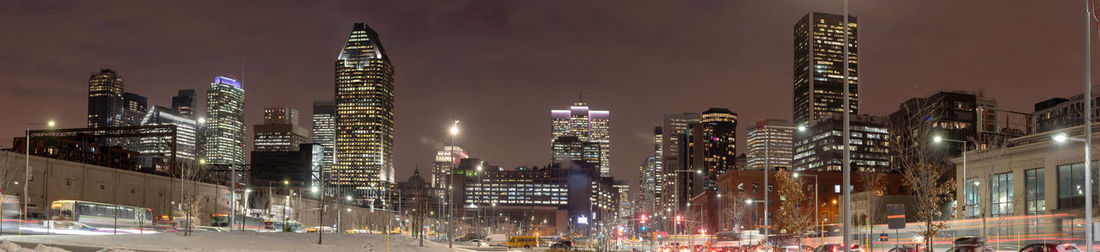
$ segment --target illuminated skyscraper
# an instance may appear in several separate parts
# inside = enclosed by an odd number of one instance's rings
[[[207,92],[206,119],[203,154],[208,164],[245,164],[245,143],[246,131],[244,123],[244,90],[240,83],[235,79],[221,76],[217,76]]]
[[[300,145],[306,142],[308,133],[306,130],[298,125],[298,110],[287,107],[270,107],[264,109],[264,124],[254,125],[254,151],[267,152],[277,151],[280,152],[290,152],[299,151]]]
[[[123,109],[123,81],[122,76],[110,69],[103,69],[97,73],[93,73],[89,79],[88,121],[88,127],[94,128],[118,126]]]
[[[313,103],[312,132],[313,142],[321,145],[323,149],[322,154],[322,160],[320,164],[321,174],[327,181],[334,162],[335,130],[335,105],[333,101],[316,101]]]
[[[677,202],[681,207],[689,201],[683,196],[688,192],[684,189],[686,176],[698,176],[689,172],[685,173],[689,167],[685,166],[684,146],[688,144],[685,138],[689,130],[689,125],[695,123],[699,123],[701,119],[700,113],[683,113],[681,114],[668,114],[664,116],[663,124],[662,128],[663,132],[663,138],[661,144],[661,155],[664,178],[661,188],[662,202],[666,210],[674,210],[678,209]]]
[[[432,188],[438,189],[442,196],[443,190],[447,185],[446,176],[450,176],[450,172],[462,159],[469,158],[469,155],[461,148],[457,146],[450,146],[448,145],[437,152],[433,166],[433,173],[431,179]]]
[[[753,170],[761,170],[766,166],[765,154],[767,154],[768,164],[774,167],[790,168],[793,160],[793,137],[795,132],[791,128],[790,122],[778,119],[767,119],[758,122],[747,129],[747,142],[746,146],[747,156],[747,168]],[[764,126],[772,126],[767,128]]]
[[[569,110],[552,110],[551,115],[552,137],[551,135],[552,151],[552,156],[555,162],[561,161],[557,158],[570,156],[570,154],[557,152],[558,150],[554,148],[554,142],[563,136],[575,136],[580,142],[590,142],[595,143],[598,147],[598,166],[601,176],[606,177],[610,176],[610,142],[609,111],[603,110],[591,110],[583,101],[579,101],[571,106]]]
[[[702,170],[704,177],[703,190],[717,190],[717,176],[726,171],[734,169],[736,162],[736,142],[737,114],[725,108],[711,108],[701,114],[700,123],[688,125],[692,130],[688,132],[691,143],[686,148],[688,160],[691,164],[689,170]],[[694,194],[689,197],[698,195]]]
[[[806,125],[822,117],[828,118],[833,114],[843,113],[844,57],[844,21],[841,15],[813,12],[806,15],[797,22],[794,27],[794,88],[793,117],[795,125]],[[857,21],[855,17],[849,16],[849,66],[851,109],[850,113],[854,115],[858,114],[859,97]]]
[[[394,69],[384,50],[378,34],[365,23],[355,23],[349,38],[335,62],[336,84],[335,92],[336,114],[335,164],[333,168],[331,185],[355,190],[358,195],[372,197],[382,197],[382,193],[394,182]]]
[[[187,163],[196,161],[196,142],[197,124],[195,120],[183,116],[177,113],[175,109],[171,109],[160,106],[153,106],[140,120],[140,125],[145,126],[168,125],[172,125],[176,126],[176,157],[178,161]],[[139,158],[142,164],[142,167],[151,168],[161,172],[170,172],[170,159],[172,155],[170,142],[166,142],[163,137],[144,137],[140,139]]]

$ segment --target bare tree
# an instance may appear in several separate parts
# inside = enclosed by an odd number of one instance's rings
[[[867,199],[865,206],[867,210],[865,213],[865,218],[861,220],[866,227],[873,227],[874,224],[884,221],[885,214],[880,214],[885,212],[880,202],[881,198],[886,192],[886,182],[885,180],[886,174],[878,171],[863,171],[858,174],[865,189]],[[868,248],[869,252],[874,250],[873,243],[870,243]],[[869,237],[874,230],[869,229],[868,233]]]
[[[907,103],[902,105],[902,109],[907,112],[905,118],[895,118],[890,124],[890,147],[895,157],[893,162],[902,175],[914,198],[916,217],[923,225],[918,233],[922,236],[927,247],[931,248],[934,237],[949,226],[940,209],[954,198],[953,194],[956,184],[951,173],[951,167],[946,164],[945,159],[946,153],[942,151],[934,151],[931,147],[932,134],[936,131],[939,125],[937,118],[941,118],[935,111],[940,111],[935,104],[913,104]]]
[[[784,169],[780,169],[775,174],[777,186],[777,192],[780,199],[777,211],[777,217],[775,225],[780,233],[787,233],[791,239],[795,239],[800,248],[801,246],[801,241],[805,234],[811,230],[814,221],[812,203],[808,202],[809,198],[806,192],[806,188],[805,184],[793,178],[789,172]]]

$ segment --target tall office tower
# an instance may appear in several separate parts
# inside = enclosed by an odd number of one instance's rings
[[[652,166],[653,182],[647,197],[652,196],[653,200],[649,201],[650,208],[648,213],[657,214],[659,210],[664,208],[665,204],[663,197],[664,195],[663,187],[665,184],[666,175],[663,165],[663,130],[661,126],[656,126],[654,129],[654,152],[651,156],[652,160]]]
[[[736,144],[737,114],[732,112],[728,109],[722,108],[711,108],[701,114],[702,137],[694,143],[702,145],[702,154],[701,158],[697,158],[695,164],[702,164],[702,167],[695,167],[703,170],[705,175],[704,190],[717,190],[717,176],[724,172],[735,168],[737,154],[736,151]]]
[[[264,124],[254,125],[254,151],[267,152],[277,151],[282,152],[294,152],[299,151],[300,145],[307,141],[308,132],[298,124],[298,110],[287,107],[270,107],[264,109]]]
[[[806,125],[820,118],[843,112],[844,58],[844,21],[841,15],[813,12],[801,18],[794,26],[794,90],[793,117],[795,125]],[[859,111],[858,38],[856,17],[849,16],[849,55],[848,64],[850,83],[850,114],[856,115]]]
[[[795,132],[788,127],[792,126],[789,121],[778,119],[765,119],[754,124],[748,127],[746,151],[748,152],[747,168],[751,170],[760,170],[764,169],[766,163],[774,167],[790,168],[793,158],[793,139]],[[768,158],[766,162],[765,157]]]
[[[689,130],[689,124],[701,122],[701,115],[698,113],[684,113],[680,114],[668,114],[664,116],[662,129],[663,131],[663,140],[661,144],[662,155],[661,155],[664,177],[664,185],[662,185],[662,198],[665,202],[665,208],[677,211],[689,201],[682,195],[687,192],[681,189],[684,185],[682,180],[687,176],[695,176],[696,174],[689,170],[684,166],[682,154],[683,146],[686,142],[684,138]]]
[[[175,157],[177,161],[185,163],[196,161],[197,151],[197,138],[198,126],[195,120],[184,116],[178,113],[176,109],[171,109],[160,106],[154,106],[143,116],[140,122],[141,126],[172,125],[176,126],[176,136]],[[165,137],[145,137],[140,140],[140,158],[142,167],[154,169],[159,172],[170,172],[172,152],[172,148],[171,143],[166,141]]]
[[[579,141],[596,143],[599,148],[599,155],[598,162],[594,163],[599,168],[601,176],[606,177],[610,176],[610,142],[609,111],[603,110],[591,110],[583,101],[579,101],[571,106],[569,110],[551,110],[551,142],[563,136],[575,136]],[[554,152],[552,156],[556,157],[568,155]]]
[[[322,177],[326,182],[330,176],[331,170],[334,163],[335,131],[335,103],[331,100],[326,101],[316,101],[313,103],[312,134],[313,142],[321,145],[323,149],[322,153],[321,172]]]
[[[100,72],[92,74],[89,79],[88,116],[88,127],[92,128],[117,126],[123,109],[123,89],[124,85],[122,76],[110,69],[102,69]]]
[[[394,69],[384,50],[378,34],[365,23],[355,23],[349,38],[335,62],[336,81],[335,86],[336,121],[335,164],[333,168],[331,185],[353,190],[360,195],[372,194],[379,198],[394,180]]]
[[[433,171],[431,181],[432,188],[441,189],[446,188],[447,182],[446,178],[450,175],[450,172],[462,159],[469,158],[469,155],[461,148],[457,146],[452,146],[448,145],[437,152],[433,166]],[[440,191],[441,194],[444,191]]]
[[[245,157],[246,129],[243,121],[244,117],[244,91],[242,85],[236,79],[220,76],[216,76],[207,93],[206,116],[206,122],[204,130],[203,155],[208,164],[230,164],[234,165],[245,164]]]
[[[820,118],[808,127],[806,131],[795,135],[793,169],[797,171],[842,171],[842,136],[839,132],[843,131],[842,114],[836,114],[827,118]],[[885,125],[887,118],[868,115],[859,115],[850,117],[851,129],[850,143],[852,147],[851,154],[852,172],[889,172],[891,156],[889,146],[889,132]]]
[[[172,97],[172,108],[181,116],[188,118],[194,119],[195,99],[196,93],[194,89],[186,89],[184,90],[179,90],[177,96]]]
[[[126,91],[123,95],[123,108],[119,123],[120,126],[140,126],[142,118],[148,110],[147,97]]]

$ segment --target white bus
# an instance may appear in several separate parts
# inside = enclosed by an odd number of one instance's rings
[[[138,207],[83,201],[71,200],[60,200],[51,202],[50,209],[50,221],[70,221],[97,228],[112,228],[119,229],[142,228],[153,226],[153,217],[151,209]]]

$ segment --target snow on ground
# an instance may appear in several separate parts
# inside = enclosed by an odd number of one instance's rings
[[[291,233],[271,232],[267,233],[247,232],[195,232],[191,237],[176,233],[111,235],[93,236],[58,235],[23,236],[5,236],[0,239],[17,242],[106,248],[136,250],[177,251],[352,251],[383,252],[387,251],[386,234],[360,234],[326,233],[323,237],[323,244],[317,244],[318,235],[314,233]],[[403,252],[454,251],[431,241],[425,241],[423,247],[418,246],[417,241],[410,236],[390,235],[390,251]]]

